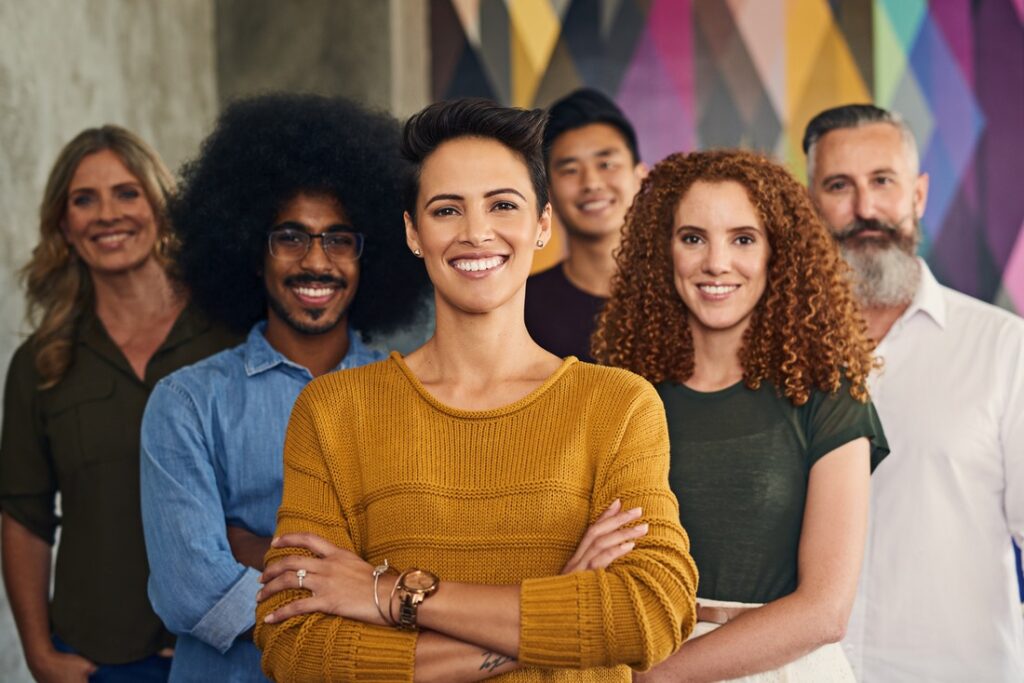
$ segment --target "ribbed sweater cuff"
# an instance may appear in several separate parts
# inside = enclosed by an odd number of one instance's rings
[[[594,572],[578,572],[568,575],[525,580],[522,584],[520,601],[521,619],[519,661],[525,665],[578,669],[594,665],[595,653],[604,653],[604,637],[599,602],[585,599],[587,595],[594,595],[597,591],[585,584],[598,581]]]
[[[412,682],[414,669],[416,634],[412,632],[380,627],[382,628],[364,628],[358,633],[356,642],[353,643],[354,655],[354,681],[405,681]]]

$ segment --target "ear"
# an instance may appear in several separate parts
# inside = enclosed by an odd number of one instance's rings
[[[650,170],[647,164],[641,161],[637,163],[634,167],[634,173],[638,181],[643,181],[647,176]]]
[[[915,216],[919,221],[922,218],[926,208],[929,185],[929,175],[926,173],[920,173],[915,181],[914,186],[913,196]]]
[[[418,234],[413,219],[407,211],[403,213],[403,219],[405,224],[406,238],[407,244],[411,252],[421,251],[418,238]]]
[[[552,226],[552,207],[549,201],[542,211],[538,221],[539,232],[536,240],[546,244],[551,240]]]

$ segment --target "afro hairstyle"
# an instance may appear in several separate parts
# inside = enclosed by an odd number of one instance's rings
[[[267,235],[281,209],[299,193],[320,194],[337,198],[356,229],[365,235],[358,291],[349,312],[349,323],[367,337],[389,333],[415,321],[430,287],[424,267],[406,246],[401,206],[402,190],[409,167],[399,153],[399,127],[390,116],[370,111],[350,100],[313,95],[276,93],[235,101],[222,113],[213,132],[204,140],[198,157],[182,166],[180,192],[170,201],[170,218],[182,245],[177,258],[182,280],[195,302],[214,320],[241,334],[267,315],[267,297],[262,275],[267,252]]]

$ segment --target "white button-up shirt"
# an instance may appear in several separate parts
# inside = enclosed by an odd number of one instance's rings
[[[858,594],[843,645],[860,681],[1024,681],[1024,630],[1010,537],[1024,542],[1024,322],[1019,317],[940,285],[922,261],[922,281],[914,300],[876,350],[886,365],[872,380],[871,393],[892,451],[872,476],[871,519]]]

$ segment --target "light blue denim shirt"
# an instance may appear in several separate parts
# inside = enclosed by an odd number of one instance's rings
[[[178,637],[171,675],[171,681],[264,681],[258,650],[250,640],[237,639],[254,625],[259,572],[241,564],[233,558],[226,536],[226,525],[239,526],[261,536],[273,536],[282,492],[284,438],[293,403],[313,375],[272,348],[264,336],[265,321],[253,327],[245,343],[175,372],[156,384],[147,404],[142,425],[141,489],[144,532],[151,573],[147,590],[156,612]],[[382,359],[384,354],[367,348],[356,333],[351,333],[349,350],[337,369],[356,367]]]

